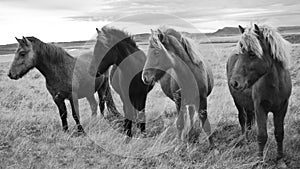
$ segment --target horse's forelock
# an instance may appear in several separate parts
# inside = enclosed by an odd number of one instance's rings
[[[103,46],[108,47],[108,40],[103,32],[102,32],[98,34],[97,37],[97,43],[101,43]]]
[[[239,41],[237,45],[238,51],[240,53],[242,53],[243,50],[247,51],[251,51],[256,54],[259,58],[262,58],[263,52],[262,48],[259,41],[257,37],[257,35],[254,31],[254,28],[250,27],[251,28],[246,28]]]
[[[161,48],[161,45],[163,44],[161,44],[159,39],[157,35],[151,35],[149,39],[150,46],[154,48]]]

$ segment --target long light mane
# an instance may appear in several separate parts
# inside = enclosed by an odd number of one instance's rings
[[[259,27],[264,39],[266,40],[270,47],[271,54],[274,60],[281,62],[284,68],[287,68],[289,65],[291,46],[289,42],[284,39],[283,38],[275,29],[267,25],[263,25]],[[238,52],[242,52],[243,50],[250,51],[254,52],[259,58],[262,58],[264,54],[263,55],[263,50],[258,39],[256,34],[254,31],[255,29],[253,25],[250,27],[246,28],[239,41],[237,45]]]
[[[168,36],[172,36],[176,38],[179,43],[180,41],[180,43],[184,49],[187,54],[188,57],[190,61],[196,65],[198,65],[202,63],[203,59],[202,55],[200,52],[199,48],[191,38],[186,37],[179,32],[174,29],[170,28],[162,27],[160,28],[159,28],[164,34]],[[183,56],[178,56],[181,57],[185,57]],[[169,43],[172,41],[168,41]]]

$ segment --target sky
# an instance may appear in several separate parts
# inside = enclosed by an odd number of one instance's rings
[[[34,36],[46,42],[54,42],[84,40],[93,39],[96,33],[95,28],[100,28],[105,25],[108,25],[123,29],[133,34],[149,32],[151,28],[154,29],[161,25],[169,25],[177,29],[190,32],[213,32],[226,26],[236,27],[240,25],[248,26],[250,23],[267,24],[275,26],[296,26],[300,25],[300,0],[199,0],[166,0],[162,1],[154,0],[56,0],[0,0],[0,45],[16,42],[14,37],[30,36]]]

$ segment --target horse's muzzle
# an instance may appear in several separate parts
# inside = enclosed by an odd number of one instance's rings
[[[142,75],[142,82],[143,80],[144,84],[149,85],[153,85],[155,82],[155,77],[148,72],[149,71],[144,71]]]
[[[242,91],[246,89],[248,87],[248,83],[242,83],[236,80],[230,80],[230,86],[234,89],[238,91]]]
[[[20,76],[13,74],[10,72],[6,75],[11,79],[16,80],[20,78]]]

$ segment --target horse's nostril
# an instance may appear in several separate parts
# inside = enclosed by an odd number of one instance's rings
[[[239,83],[237,81],[233,81],[232,83],[231,81],[231,86],[236,89],[237,88],[239,87]]]
[[[10,78],[12,78],[12,74],[10,72],[6,75]]]

